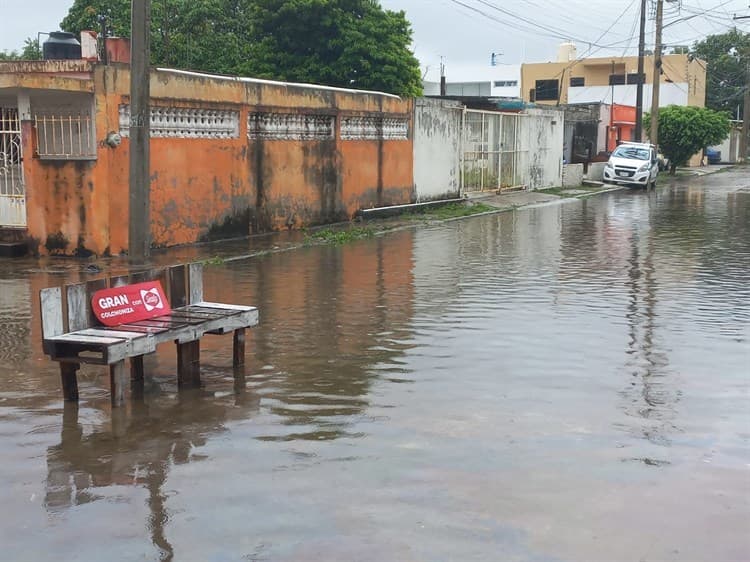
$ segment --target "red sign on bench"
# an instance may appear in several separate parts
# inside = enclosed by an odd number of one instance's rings
[[[116,326],[165,315],[172,311],[159,281],[152,281],[97,291],[92,298],[92,307],[95,317],[103,324],[107,326]]]

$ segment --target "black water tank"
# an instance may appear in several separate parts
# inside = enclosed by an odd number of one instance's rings
[[[43,56],[44,60],[75,59],[81,59],[81,45],[73,33],[65,32],[51,32],[48,39],[43,44]]]

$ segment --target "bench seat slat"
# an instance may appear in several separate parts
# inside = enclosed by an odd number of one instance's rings
[[[203,301],[184,308],[187,309],[197,308],[200,309],[219,309],[241,311],[255,310],[256,307],[240,305],[236,305]]]
[[[237,312],[235,311],[229,311],[220,309],[210,310],[206,309],[198,310],[192,310],[178,309],[172,311],[172,316],[179,317],[184,316],[192,318],[200,318],[207,320],[225,317]]]
[[[140,332],[130,331],[121,329],[115,330],[107,330],[95,328],[89,328],[91,329],[80,330],[71,334],[75,334],[107,337],[127,339],[134,339],[147,337],[148,335]]]
[[[84,345],[97,345],[106,347],[114,344],[126,342],[126,340],[117,337],[113,337],[89,335],[80,334],[79,332],[71,332],[46,339],[47,341],[63,343],[72,343]]]
[[[158,317],[151,319],[138,321],[127,324],[127,326],[133,326],[157,328],[172,329],[182,327],[188,325],[184,322],[180,322],[171,320],[163,320],[164,317]]]
[[[170,328],[162,327],[144,326],[138,325],[128,324],[124,324],[113,328],[103,327],[99,329],[106,331],[114,331],[125,330],[129,332],[145,334],[155,334],[168,331]]]

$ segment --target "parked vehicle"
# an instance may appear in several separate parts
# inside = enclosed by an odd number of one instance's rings
[[[705,148],[705,154],[706,160],[708,164],[719,164],[721,161],[721,152],[713,148]]]
[[[608,183],[647,187],[655,187],[656,181],[659,171],[659,163],[655,147],[651,144],[643,143],[626,142],[619,145],[612,153],[605,167],[603,176],[604,182]]]

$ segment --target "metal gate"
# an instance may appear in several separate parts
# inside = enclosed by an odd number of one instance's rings
[[[26,226],[26,204],[25,187],[23,175],[21,133],[21,129],[18,110],[14,108],[0,107],[0,227],[22,228]]]
[[[466,110],[463,128],[464,139],[461,165],[463,192],[490,191],[523,188],[524,184],[521,163],[521,120],[525,116],[516,114]]]

